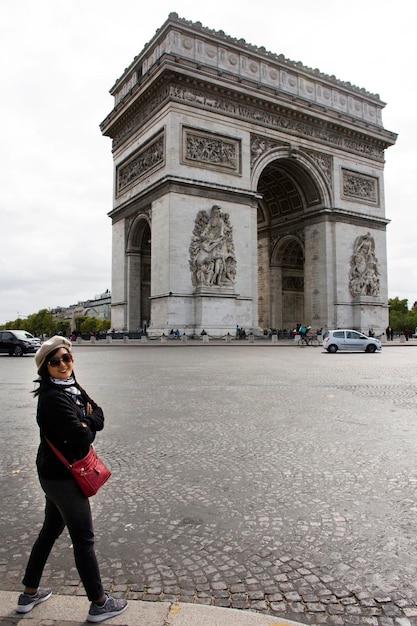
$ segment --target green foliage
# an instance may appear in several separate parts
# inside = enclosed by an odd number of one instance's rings
[[[87,316],[80,316],[75,318],[75,322],[76,330],[83,334],[87,334],[91,332],[104,331],[108,330],[111,325],[111,320],[104,320],[99,318]]]
[[[44,334],[51,335],[61,330],[61,326],[58,326],[58,323],[54,321],[51,312],[47,309],[43,309],[38,312],[30,315],[26,318],[18,318],[5,324],[0,326],[1,330],[6,328],[26,330],[36,336],[40,336]],[[65,332],[63,327],[61,331]]]
[[[111,326],[111,320],[107,319],[103,319],[102,321],[101,319],[101,329],[99,330],[105,331],[109,330]]]
[[[390,312],[389,317],[389,324],[396,332],[402,332],[406,329],[410,330],[414,333],[417,326],[417,308],[415,302],[411,310],[408,309],[408,299],[401,300],[397,297],[393,299],[389,299]]]
[[[397,297],[394,298],[389,300],[390,312],[395,311],[400,313],[406,315],[408,311],[408,300],[406,299],[401,300]]]
[[[26,318],[18,318],[0,326],[0,330],[7,329],[16,330],[20,329],[25,330],[31,333],[35,336],[40,336],[45,335],[50,336],[61,333],[65,336],[69,337],[71,332],[71,326],[69,321],[65,320],[55,320],[51,311],[47,309],[43,309],[35,313],[30,315]],[[76,330],[83,333],[87,333],[101,331],[107,331],[111,326],[111,320],[85,316],[75,318]]]

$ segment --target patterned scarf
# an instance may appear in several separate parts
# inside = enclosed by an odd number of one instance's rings
[[[84,404],[81,399],[81,393],[80,389],[76,386],[76,382],[74,377],[72,376],[64,380],[55,378],[51,376],[50,378],[54,385],[63,387],[64,392],[68,394],[75,403],[82,409],[84,415],[85,417],[85,408]]]

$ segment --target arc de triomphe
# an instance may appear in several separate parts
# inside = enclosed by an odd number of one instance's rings
[[[112,220],[112,327],[132,331],[146,323],[153,336],[178,328],[181,333],[223,335],[239,326],[246,329],[293,328],[298,322],[325,328],[345,327],[383,332],[388,323],[386,248],[386,226],[383,177],[385,149],[394,144],[397,136],[383,128],[381,114],[384,104],[376,95],[279,56],[172,14],[113,86],[114,108],[100,126],[103,134],[112,138],[115,174]]]

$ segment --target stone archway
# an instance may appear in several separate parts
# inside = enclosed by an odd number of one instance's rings
[[[319,280],[321,273],[325,272],[325,256],[311,255],[311,249],[315,246],[318,230],[322,230],[325,219],[324,208],[330,203],[326,191],[326,180],[313,164],[307,161],[301,154],[288,156],[287,152],[279,153],[273,150],[263,156],[264,163],[258,167],[259,176],[257,187],[262,197],[258,209],[258,264],[259,324],[264,328],[274,328],[286,330],[296,327],[297,323],[315,323],[322,326],[327,312],[322,308],[313,305],[312,292],[320,292]],[[306,248],[308,257],[315,256],[316,271],[311,272],[311,265],[305,275]]]
[[[304,253],[302,243],[295,237],[289,236],[283,238],[275,247],[273,251],[270,268],[271,279],[270,306],[269,316],[270,324],[265,324],[268,327],[284,330],[289,330],[295,327],[297,323],[303,323],[305,319],[304,296]]]
[[[257,332],[272,325],[278,328],[304,321],[314,327],[348,327],[366,331],[369,326],[382,333],[388,322],[388,302],[386,252],[386,225],[383,174],[386,148],[394,144],[397,136],[383,127],[382,110],[385,105],[379,96],[237,39],[182,19],[173,13],[113,85],[114,108],[100,126],[104,135],[112,138],[115,173],[114,200],[111,214],[113,234],[112,289],[112,326],[134,331],[148,316],[148,293],[150,300],[150,333],[157,336],[173,327],[188,334],[199,334],[203,328],[211,335],[224,336],[238,325]],[[216,206],[219,237],[205,231]],[[366,241],[373,256],[357,250],[360,241]],[[147,246],[152,219],[152,256]],[[152,267],[152,283],[149,276],[149,260]]]
[[[134,330],[148,326],[151,318],[150,298],[151,290],[151,232],[149,223],[145,216],[140,216],[133,223],[129,234],[127,250],[126,252],[128,272],[128,316],[127,329]]]

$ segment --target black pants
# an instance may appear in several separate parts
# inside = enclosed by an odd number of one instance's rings
[[[45,565],[55,542],[66,526],[72,541],[76,566],[87,595],[90,601],[98,600],[103,594],[103,588],[94,548],[94,533],[89,499],[84,496],[73,479],[62,481],[48,480],[41,478],[40,482],[46,496],[45,519],[38,537],[33,546],[22,583],[27,587],[38,588]]]

